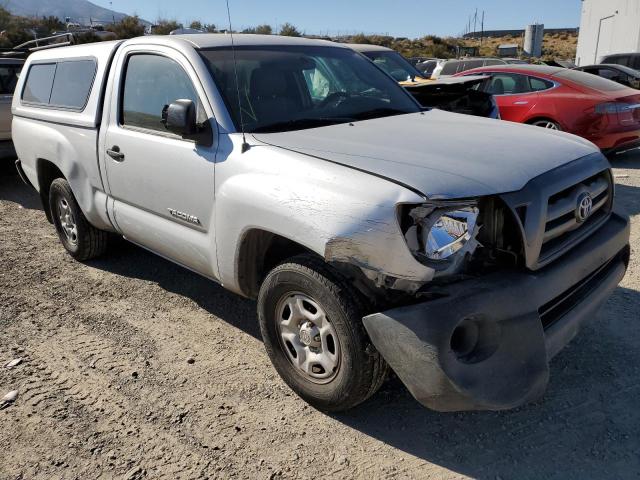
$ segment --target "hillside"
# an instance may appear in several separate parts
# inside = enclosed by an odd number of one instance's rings
[[[570,33],[548,33],[544,35],[543,46],[543,53],[542,58],[551,59],[555,58],[570,59],[575,59],[577,47],[578,35]],[[521,47],[523,44],[523,37],[504,36],[506,37],[494,37],[484,38],[480,53],[482,56],[496,56],[498,45],[505,44],[517,44]],[[463,39],[461,43],[465,46],[480,46],[480,39]]]
[[[115,17],[116,22],[128,15],[98,6],[86,0],[5,0],[4,8],[13,14],[28,17],[43,17],[53,16],[62,19],[69,17],[73,22],[84,23],[89,23],[90,19],[99,22],[112,22]]]
[[[347,43],[360,43],[380,45],[394,49],[406,57],[420,57],[453,58],[457,55],[457,47],[480,47],[480,39],[441,37],[430,35],[417,39],[397,38],[387,36],[358,34],[351,36],[335,38],[331,40]],[[570,33],[549,33],[544,36],[542,60],[550,60],[555,58],[568,59],[575,59],[578,35]],[[522,45],[522,38],[509,36],[495,38],[484,38],[480,52],[481,56],[496,56],[498,44],[514,44]]]

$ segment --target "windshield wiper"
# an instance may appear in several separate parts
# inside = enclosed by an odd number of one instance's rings
[[[352,115],[358,120],[365,120],[390,116],[407,114],[413,112],[408,112],[404,110],[397,109],[389,107],[384,107],[365,111]]]
[[[316,117],[314,118],[302,118],[279,122],[258,127],[253,129],[252,133],[269,133],[307,129],[350,122],[356,120],[356,118],[344,117]]]

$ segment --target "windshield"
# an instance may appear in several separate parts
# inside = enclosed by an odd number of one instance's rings
[[[629,88],[624,85],[612,81],[604,78],[581,71],[575,70],[563,69],[554,75],[554,76],[559,78],[568,80],[582,86],[600,91],[607,92],[622,90]]]
[[[631,76],[636,78],[640,78],[640,71],[631,68],[623,65],[616,65],[615,68]]]
[[[241,129],[242,122],[246,132],[276,132],[302,129],[421,111],[412,97],[363,57],[350,49],[333,47],[287,46],[247,47],[237,47],[235,52],[238,83],[237,87],[233,54],[230,48],[209,49],[200,51],[226,103],[237,130]]]
[[[362,52],[380,68],[399,82],[410,80],[412,80],[417,76],[421,76],[422,74],[402,56],[396,52],[390,51],[371,51],[367,52]]]

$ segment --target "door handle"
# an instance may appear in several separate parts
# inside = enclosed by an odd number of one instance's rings
[[[530,103],[527,101],[518,101],[513,103],[515,104],[513,105],[526,105]]]
[[[106,153],[113,159],[119,162],[120,162],[124,161],[125,157],[125,155],[121,152],[119,147],[117,146],[113,146],[112,148],[107,150]]]

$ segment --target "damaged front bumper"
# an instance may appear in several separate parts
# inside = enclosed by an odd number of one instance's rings
[[[495,273],[449,286],[446,297],[420,304],[399,308],[365,317],[364,324],[372,342],[417,400],[429,408],[440,411],[485,410],[500,410],[512,408],[537,399],[545,392],[549,376],[549,361],[574,337],[582,323],[591,318],[615,289],[625,274],[629,258],[629,220],[613,213],[609,220],[590,237],[551,265],[537,272]]]

